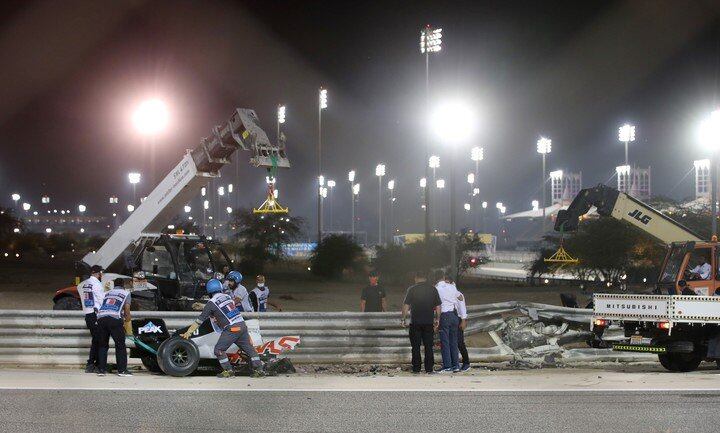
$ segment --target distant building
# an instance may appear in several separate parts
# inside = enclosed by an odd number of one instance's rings
[[[551,204],[569,204],[582,188],[582,173],[569,173],[562,170],[557,170],[550,173],[551,185]]]
[[[646,168],[632,167],[628,165],[625,165],[616,167],[617,181],[617,189],[622,192],[626,193],[640,200],[646,201],[650,199],[651,195],[651,171],[650,167]]]

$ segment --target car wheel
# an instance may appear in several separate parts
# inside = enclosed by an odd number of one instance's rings
[[[65,296],[60,298],[55,302],[53,306],[53,310],[81,310],[81,305],[79,300],[73,297],[69,296]]]
[[[153,373],[161,373],[163,372],[159,365],[156,356],[142,356],[141,361],[144,367],[149,371]]]
[[[157,360],[160,367],[164,373],[172,376],[181,377],[192,374],[197,368],[199,361],[199,351],[196,345],[191,341],[179,337],[166,340],[159,346],[158,351]]]

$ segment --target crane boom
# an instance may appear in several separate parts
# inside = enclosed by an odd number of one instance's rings
[[[601,184],[595,187],[581,190],[567,209],[559,211],[554,226],[556,231],[575,231],[578,226],[580,217],[588,212],[592,207],[596,207],[598,215],[605,217],[613,217],[617,219],[626,221],[651,235],[665,244],[682,241],[703,241],[701,237],[688,228],[670,218],[646,204],[628,195],[608,186]]]
[[[159,233],[208,182],[212,178],[219,177],[221,168],[230,163],[230,158],[239,148],[253,151],[249,162],[256,167],[277,167],[288,168],[290,164],[285,152],[284,143],[272,144],[260,126],[257,116],[253,110],[238,108],[225,124],[214,127],[210,136],[202,139],[200,145],[194,149],[188,150],[181,160],[98,250],[85,256],[82,261],[88,266],[99,265],[106,268],[121,255],[126,248],[138,240],[146,233]]]

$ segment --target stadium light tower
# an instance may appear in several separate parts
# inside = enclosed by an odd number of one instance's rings
[[[629,142],[635,141],[635,126],[628,124],[623,124],[619,129],[618,137],[620,142],[624,143],[625,149],[625,166],[629,165],[628,150],[628,146]]]
[[[440,52],[442,48],[442,28],[432,28],[429,24],[421,29],[420,38],[420,51],[425,57],[425,82],[426,100],[425,115],[429,117],[430,111],[430,80],[429,76],[430,58],[431,54]],[[424,230],[425,240],[428,241],[430,236],[430,188],[426,188],[424,192]],[[426,161],[430,154],[430,131],[426,131],[425,156]],[[424,178],[429,178],[429,167],[425,165]]]
[[[477,124],[477,119],[474,109],[463,101],[449,101],[439,106],[433,114],[430,123],[437,136],[442,142],[451,147],[451,154],[449,166],[450,186],[450,267],[453,278],[457,278],[457,254],[456,209],[456,181],[455,170],[457,147],[466,142],[474,135]]]
[[[378,193],[379,191],[378,200],[378,245],[382,245],[382,179],[386,172],[386,168],[384,164],[381,163],[376,166],[375,174],[378,178]]]
[[[317,174],[319,180],[322,172],[322,159],[321,155],[322,149],[322,111],[327,108],[328,97],[327,90],[321,87],[319,90],[318,98],[318,131],[317,154]],[[318,188],[317,205],[317,244],[320,244],[322,236],[322,197],[320,196],[321,190]]]
[[[11,194],[11,199],[13,200],[14,204],[13,206],[17,212],[17,203],[20,199],[21,198],[20,194],[16,193],[12,193],[14,194]]]
[[[279,144],[280,140],[280,132],[281,124],[284,124],[286,120],[286,107],[283,105],[278,105],[277,112],[277,131],[276,140]]]
[[[711,154],[710,172],[711,182],[711,216],[712,214],[711,222],[712,236],[714,240],[717,236],[717,208],[718,158],[718,151],[720,151],[720,109],[712,112],[709,117],[702,122],[700,126],[700,142]]]
[[[546,229],[546,208],[547,204],[546,195],[546,188],[545,184],[546,178],[546,157],[550,152],[551,154],[552,142],[550,139],[544,137],[540,137],[537,142],[537,152],[542,155],[542,177],[541,181],[542,197],[542,232],[544,236]]]
[[[355,235],[354,230],[355,216],[354,218],[355,198],[355,178],[356,174],[355,170],[350,170],[348,173],[348,180],[350,184],[351,190],[350,188],[351,194],[351,235],[353,239]]]

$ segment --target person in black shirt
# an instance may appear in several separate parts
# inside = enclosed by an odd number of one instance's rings
[[[370,272],[369,277],[369,286],[364,287],[361,295],[360,312],[385,312],[387,309],[386,296],[386,292],[384,288],[378,284],[378,275],[374,272]]]
[[[438,292],[435,287],[427,282],[426,273],[417,273],[415,277],[415,284],[408,288],[402,307],[402,327],[409,327],[409,337],[412,349],[412,373],[420,373],[421,367],[420,344],[424,345],[424,364],[425,372],[429,374],[433,373],[434,360],[433,345],[433,333],[438,330],[441,303]],[[407,320],[409,311],[411,318],[409,326]]]

